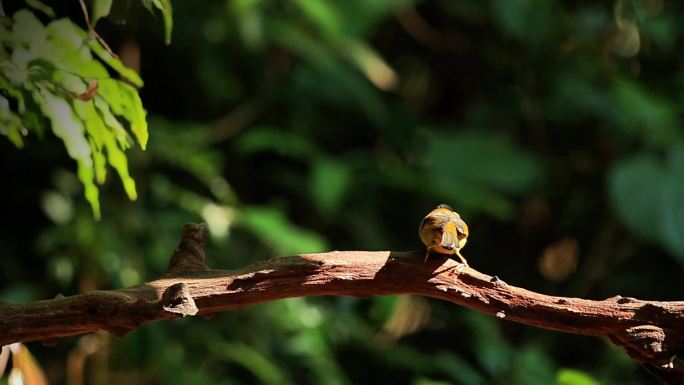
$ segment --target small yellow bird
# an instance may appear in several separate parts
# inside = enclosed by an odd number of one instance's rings
[[[425,262],[433,250],[446,255],[457,254],[465,266],[469,266],[466,260],[461,254],[459,250],[465,246],[469,234],[467,225],[461,218],[459,214],[452,209],[449,205],[444,204],[440,204],[425,217],[420,224],[419,231],[419,235],[422,241],[427,246]]]

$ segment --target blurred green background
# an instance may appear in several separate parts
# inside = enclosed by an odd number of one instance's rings
[[[25,148],[19,150],[8,140],[0,140],[3,215],[0,236],[0,300],[22,302],[139,284],[162,275],[185,222],[207,222],[211,235],[207,253],[211,267],[233,269],[267,258],[327,250],[421,250],[416,227],[423,216],[438,203],[452,204],[470,226],[471,234],[464,252],[472,267],[516,285],[549,294],[602,299],[617,294],[655,300],[683,300],[684,235],[684,55],[684,8],[677,2],[658,0],[576,1],[528,0],[338,0],[174,1],[172,44],[165,45],[162,17],[129,0],[118,2],[110,17],[97,23],[97,31],[146,82],[139,94],[148,113],[150,139],[146,150],[127,150],[130,173],[137,183],[137,200],[132,202],[114,175],[100,189],[101,220],[95,220],[64,144],[50,133],[25,137]],[[101,334],[63,339],[54,347],[28,344],[53,384],[404,384],[408,385],[543,384],[571,385],[656,383],[641,368],[606,340],[539,330],[488,317],[460,307],[425,298],[392,296],[371,298],[300,298],[254,306],[206,319],[193,318],[147,325],[122,338]],[[84,26],[77,1],[51,3],[57,14]]]

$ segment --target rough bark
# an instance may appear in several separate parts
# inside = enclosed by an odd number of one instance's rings
[[[323,295],[364,297],[377,295],[412,294],[441,299],[507,320],[547,329],[586,335],[607,336],[664,383],[684,385],[684,362],[676,355],[684,350],[684,301],[669,302],[647,301],[618,295],[601,301],[544,295],[507,284],[503,281],[436,255],[424,263],[420,252],[362,251],[342,251],[277,258],[253,264],[238,270],[215,270],[207,268],[203,246],[207,237],[206,226],[189,224],[184,228],[179,246],[173,254],[167,274],[163,278],[137,286],[115,291],[95,291],[73,296],[22,304],[0,303],[0,346],[15,342],[41,341],[49,344],[59,338],[103,329],[119,336],[150,322],[194,315],[206,316],[254,304],[286,298]]]

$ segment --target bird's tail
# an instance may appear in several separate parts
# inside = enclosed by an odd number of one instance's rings
[[[442,235],[440,245],[443,248],[449,250],[453,250],[457,248],[458,242],[457,230],[455,226],[452,222],[448,222],[442,229]]]

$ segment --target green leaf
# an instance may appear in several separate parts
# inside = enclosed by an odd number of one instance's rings
[[[684,238],[681,231],[684,226],[684,145],[679,145],[671,148],[667,155],[666,159],[660,159],[652,155],[641,154],[624,160],[616,164],[612,170],[609,179],[609,188],[611,199],[619,218],[631,231],[645,239],[658,243],[673,254],[684,265]]]
[[[105,64],[137,86],[142,86],[142,81],[138,75],[104,50],[89,34],[68,19],[55,20],[44,26],[33,13],[27,10],[20,10],[14,14],[10,32],[0,36],[6,55],[0,57],[0,65],[3,69],[0,79],[2,94],[0,101],[0,134],[6,135],[15,145],[21,146],[29,128],[40,133],[41,113],[49,120],[52,131],[62,140],[69,156],[77,162],[78,174],[95,217],[99,217],[100,211],[96,183],[105,183],[108,165],[115,169],[129,198],[136,199],[137,195],[135,183],[129,174],[127,160],[124,151],[133,143],[121,122],[126,121],[138,143],[144,149],[148,139],[146,114],[136,88],[110,78]],[[112,1],[93,1],[93,19],[104,17],[109,11]],[[90,100],[82,101],[75,98],[88,90],[96,91]],[[11,110],[8,97],[16,100],[16,111]],[[43,4],[34,0],[28,4],[37,9]],[[94,52],[100,60],[94,60]]]
[[[12,26],[12,31],[11,38],[17,43],[28,45],[29,49],[34,48],[30,46],[36,43],[40,44],[46,39],[47,35],[44,25],[40,22],[34,14],[25,9],[21,9],[15,13],[13,17],[14,22]],[[12,57],[12,64],[19,64],[15,57]],[[39,50],[35,50],[34,54],[39,53]],[[38,47],[42,49],[43,47]]]
[[[448,374],[449,377],[458,384],[469,385],[483,385],[489,383],[483,376],[478,369],[471,364],[469,360],[468,360],[460,354],[448,351],[442,351],[427,359],[433,362],[433,365],[441,371]]]
[[[644,155],[626,159],[616,164],[612,171],[609,179],[611,199],[622,222],[640,236],[649,240],[656,241],[660,239],[660,223],[662,222],[659,201],[662,193],[660,184],[668,178],[667,171],[663,169],[659,161],[652,156]]]
[[[468,313],[463,315],[464,319],[470,332],[471,343],[474,353],[479,365],[488,373],[493,376],[501,373],[511,366],[511,362],[515,357],[514,351],[506,340],[501,331],[501,323],[496,319],[480,313]]]
[[[0,89],[6,92],[8,96],[14,98],[17,102],[17,109],[19,114],[23,114],[26,110],[26,105],[25,101],[24,96],[20,90],[11,85],[8,79],[0,73]]]
[[[534,345],[525,345],[515,356],[515,361],[512,365],[514,369],[514,372],[510,379],[510,383],[530,385],[547,385],[553,383],[555,370],[553,361],[543,349]]]
[[[92,14],[91,12],[92,26],[94,27],[98,20],[107,16],[111,9],[112,4],[112,0],[93,0],[92,4]]]
[[[484,133],[463,133],[459,134],[437,134],[427,148],[426,164],[430,182],[439,194],[452,197],[457,201],[474,209],[487,211],[502,218],[512,215],[512,206],[504,196],[508,194],[522,195],[532,190],[541,177],[541,168],[532,155],[518,148],[505,137]]]
[[[142,149],[146,148],[148,137],[148,128],[146,118],[146,112],[142,106],[142,102],[138,94],[134,88],[121,82],[111,79],[104,79],[100,81],[98,93],[110,108],[113,113],[124,118],[129,122],[131,129]]]
[[[444,134],[435,137],[429,149],[428,156],[431,171],[435,177],[471,181],[498,190],[511,193],[522,193],[530,190],[540,176],[540,169],[535,159],[528,153],[519,149],[505,137],[498,135],[475,133],[464,133],[460,134]]]
[[[333,3],[323,0],[299,0],[294,1],[307,17],[310,20],[316,25],[326,38],[331,39],[341,38],[343,32],[341,14],[333,5]]]
[[[170,45],[172,35],[173,23],[173,17],[172,6],[170,0],[145,0],[146,5],[151,4],[161,12],[164,20],[165,32],[165,43]]]
[[[19,148],[23,147],[23,140],[22,133],[26,131],[21,122],[21,118],[10,110],[9,101],[2,95],[0,95],[0,134],[7,136],[10,141],[17,147]]]
[[[106,167],[107,163],[105,155],[102,151],[93,151],[93,157],[95,176],[97,183],[101,185],[105,183],[107,173],[107,169]],[[93,143],[91,138],[91,147],[97,146]]]
[[[99,78],[108,77],[109,75],[103,64],[96,60],[93,60],[92,53],[84,43],[93,39],[87,33],[67,19],[61,19],[50,23],[47,27],[49,49],[46,50],[41,58],[60,70],[59,73],[63,75],[76,75],[81,78]]]
[[[595,379],[588,374],[584,372],[572,369],[560,369],[557,373],[556,381],[556,385],[599,385],[600,383]]]
[[[98,94],[93,100],[98,111],[108,128],[114,132],[120,147],[125,149],[129,147],[132,140],[124,128],[111,111],[110,107],[104,99]]]
[[[93,52],[104,62],[116,71],[120,75],[137,87],[143,87],[143,81],[135,71],[125,66],[119,59],[114,57],[108,52],[94,39],[88,39],[88,45]]]
[[[257,127],[241,135],[237,143],[237,150],[242,153],[246,154],[269,151],[279,154],[293,157],[302,160],[318,154],[318,150],[314,144],[305,136],[288,130],[268,127]]]
[[[77,161],[78,177],[84,187],[86,200],[90,203],[95,219],[98,220],[101,218],[101,214],[99,202],[99,191],[93,181],[94,175],[92,164],[88,161],[79,159]]]
[[[149,136],[145,109],[143,108],[142,101],[137,91],[132,87],[124,83],[118,82],[124,102],[124,107],[122,116],[129,121],[132,131],[143,151],[146,147]]]
[[[109,163],[118,173],[129,199],[133,200],[137,199],[137,194],[134,180],[129,175],[127,159],[123,151],[118,145],[116,135],[107,128],[93,101],[74,101],[75,110],[84,122],[88,132],[93,141],[95,150],[93,156],[95,163],[95,173],[98,183],[104,183],[105,168],[100,162],[104,161],[103,152],[103,148],[107,153],[107,159]]]
[[[339,162],[332,159],[322,158],[314,161],[312,172],[310,179],[310,189],[313,199],[323,212],[329,214],[337,212],[341,205],[343,197],[350,185],[351,179],[351,172],[345,163]]]
[[[412,385],[452,385],[452,383],[450,382],[435,380],[430,379],[426,378],[419,378],[412,382]]]
[[[678,146],[669,153],[668,159],[670,174],[669,180],[662,186],[663,190],[663,199],[662,203],[663,207],[662,237],[663,241],[670,251],[679,257],[679,261],[684,263],[684,237],[681,230],[684,229],[684,146]]]
[[[62,98],[44,89],[41,89],[33,93],[34,98],[39,105],[42,111],[51,121],[53,131],[64,143],[68,153],[71,158],[82,161],[89,166],[91,151],[90,147],[84,135],[84,127],[82,122],[76,116],[70,105]]]
[[[220,360],[229,360],[243,367],[255,376],[259,383],[269,385],[285,385],[293,383],[287,377],[285,372],[263,355],[257,350],[245,344],[225,342],[218,338],[213,338],[206,342],[213,355]]]
[[[51,18],[55,18],[56,15],[53,9],[41,1],[37,0],[25,0],[27,5],[41,12],[47,16]]]
[[[375,122],[384,122],[387,117],[386,107],[376,88],[363,77],[354,69],[335,59],[342,47],[334,46],[327,46],[320,41],[312,37],[310,33],[293,24],[281,22],[272,24],[273,29],[272,33],[275,41],[291,50],[302,58],[311,67],[302,69],[302,74],[298,75],[303,81],[309,81],[308,87],[320,93],[320,84],[327,84],[325,96],[339,99],[339,103],[353,103],[356,107],[361,108],[368,117]]]
[[[321,252],[327,248],[326,243],[322,237],[310,231],[301,228],[291,223],[287,217],[279,210],[271,207],[246,207],[238,218],[238,219],[243,226],[253,232],[257,238],[264,242],[274,249],[277,255],[287,255],[296,253],[317,252]]]
[[[643,87],[636,83],[625,81],[617,81],[614,90],[615,97],[620,108],[620,112],[616,117],[620,129],[631,135],[644,140],[653,145],[660,147],[666,147],[675,142],[681,142],[683,138],[681,130],[681,123],[678,117],[677,107],[668,100],[651,94]]]
[[[91,148],[84,134],[84,127],[83,123],[77,116],[70,105],[63,99],[44,89],[40,89],[33,92],[34,98],[39,105],[43,113],[50,119],[52,130],[64,143],[68,154],[77,162],[79,179],[84,186],[86,198],[90,204],[94,215],[96,219],[100,219],[99,193],[94,181],[93,161],[91,157]]]

